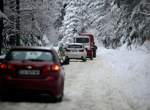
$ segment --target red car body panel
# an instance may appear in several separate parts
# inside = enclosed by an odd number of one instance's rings
[[[50,51],[53,53],[54,57],[54,62],[50,62],[46,61],[47,62],[33,61],[7,61],[5,58],[3,64],[7,64],[8,63],[13,65],[15,69],[16,70],[2,69],[2,70],[0,74],[0,78],[1,80],[0,85],[1,83],[0,91],[1,89],[1,96],[10,90],[42,90],[50,92],[52,95],[56,96],[61,94],[61,91],[64,85],[65,75],[65,73],[62,66],[61,65],[54,49],[52,49],[44,47],[15,47],[10,50],[10,51],[21,50],[38,50],[45,51],[49,52]],[[40,71],[40,75],[22,75],[18,74],[19,70],[27,70],[27,66],[31,66],[33,68],[28,70],[38,70]],[[45,65],[57,65],[59,66],[59,70],[43,71]]]
[[[93,55],[93,53],[91,49],[89,50],[90,49],[86,49],[87,54],[87,58],[91,58]]]

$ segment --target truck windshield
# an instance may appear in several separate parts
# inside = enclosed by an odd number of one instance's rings
[[[76,43],[89,43],[89,38],[76,38]]]

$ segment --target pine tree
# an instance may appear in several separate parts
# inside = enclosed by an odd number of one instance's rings
[[[1,54],[2,47],[3,35],[2,36],[3,29],[3,21],[4,20],[0,19],[0,56]],[[0,11],[3,12],[3,0],[1,0],[0,3]]]

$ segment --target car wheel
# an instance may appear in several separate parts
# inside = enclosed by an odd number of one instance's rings
[[[69,64],[69,59],[66,59],[67,64]]]
[[[63,63],[68,64],[69,64],[69,59],[65,59],[63,62]]]
[[[96,57],[96,53],[94,53],[93,55],[94,59]]]
[[[93,60],[93,57],[90,57],[90,60]]]
[[[61,102],[63,98],[64,94],[64,85],[61,91],[61,95],[58,99],[58,97],[56,97],[56,102]]]
[[[88,59],[86,57],[81,60],[84,62]]]
[[[8,100],[8,96],[4,95],[1,96],[1,101],[4,102]]]

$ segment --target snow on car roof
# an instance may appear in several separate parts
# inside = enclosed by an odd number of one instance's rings
[[[78,36],[75,38],[89,38],[89,36]]]
[[[82,43],[68,43],[68,45],[82,45]]]

